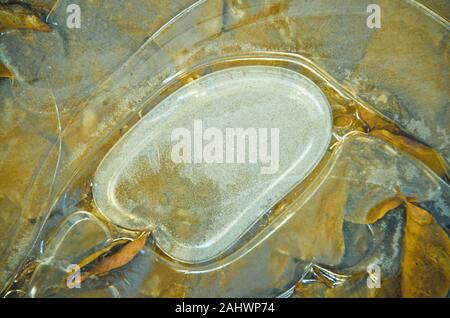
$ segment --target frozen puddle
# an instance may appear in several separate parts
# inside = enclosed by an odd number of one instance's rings
[[[206,261],[218,256],[237,241],[252,225],[297,184],[303,180],[324,155],[330,141],[332,124],[330,110],[327,100],[318,87],[308,79],[296,72],[281,68],[264,66],[248,66],[227,69],[207,75],[177,90],[146,115],[113,147],[100,164],[96,173],[93,191],[95,201],[100,211],[115,224],[129,229],[142,229],[155,226],[154,237],[161,249],[171,257],[184,262],[194,263]]]

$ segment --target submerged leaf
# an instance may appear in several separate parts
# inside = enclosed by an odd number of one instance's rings
[[[399,187],[397,187],[395,196],[387,199],[377,204],[368,211],[366,218],[366,224],[370,224],[374,223],[383,218],[386,213],[398,207],[402,204],[416,203],[418,201],[412,197],[407,197],[401,192]]]
[[[91,254],[84,259],[80,262],[78,264],[79,268],[82,268],[98,259],[99,257],[103,256],[113,249],[115,247],[120,246],[118,245],[123,245],[130,242],[132,240],[126,239],[120,239],[114,241],[110,244],[104,248],[101,249]]]
[[[380,219],[388,212],[396,208],[401,205],[404,201],[405,200],[401,197],[397,196],[396,197],[390,198],[384,201],[383,201],[371,208],[366,217],[366,221],[368,225],[374,223]]]
[[[402,293],[404,297],[446,297],[450,288],[450,240],[445,230],[440,226],[429,212],[411,203],[406,202],[406,221],[403,246],[402,266]]]
[[[440,176],[445,176],[449,177],[449,169],[448,165],[441,155],[436,150],[421,143],[401,135],[401,129],[388,119],[383,117],[372,110],[359,105],[358,110],[358,114],[361,119],[367,126],[369,130],[369,134],[378,137],[387,141],[403,151],[420,160]]]
[[[358,104],[357,111],[358,109],[358,114],[360,118],[367,126],[370,131],[377,130],[385,130],[389,131],[393,133],[398,133],[401,131],[393,122],[372,110],[364,107]]]
[[[8,69],[4,64],[0,62],[0,78],[13,78],[14,76],[14,75],[11,70]]]
[[[81,282],[91,276],[96,275],[100,275],[105,274],[113,270],[121,267],[129,263],[145,245],[148,238],[150,234],[150,231],[145,231],[140,234],[140,236],[131,242],[127,243],[116,252],[111,255],[103,257],[101,256],[106,254],[104,252],[110,251],[113,247],[118,246],[120,242],[116,242],[106,248],[99,251],[93,254],[79,264],[81,268],[92,262],[94,261],[93,258],[97,257],[99,263],[94,264],[92,268],[82,272],[81,277]]]
[[[406,197],[399,193],[396,197],[383,202],[378,205],[370,211],[367,217],[368,223],[372,223],[383,217],[385,213],[404,203],[406,208],[406,221],[403,240],[403,249],[401,265],[401,288],[403,297],[446,297],[450,288],[450,240],[445,230],[440,226],[429,212],[414,204],[414,199]]]
[[[31,9],[27,7],[20,4],[0,4],[0,33],[7,30],[22,29],[27,29],[46,32],[50,32],[52,31],[51,27],[41,20],[38,14]]]
[[[370,210],[367,216],[367,223],[371,224],[381,219],[384,215],[402,204],[406,206],[406,220],[403,239],[403,249],[401,263],[401,271],[398,275],[381,279],[381,289],[369,289],[366,283],[367,275],[342,275],[313,266],[314,281],[309,280],[305,283],[299,282],[296,287],[294,297],[423,297],[446,297],[450,289],[450,240],[446,231],[442,228],[428,211],[416,205],[416,201],[412,198],[407,198],[399,192],[396,196],[380,203]]]
[[[425,164],[437,174],[442,177],[443,176],[450,177],[449,172],[449,168],[447,164],[440,154],[436,150],[418,142],[411,139],[405,136],[397,135],[387,130],[381,129],[377,130],[370,131],[370,135],[376,136],[383,139],[392,144],[398,148],[421,161]]]

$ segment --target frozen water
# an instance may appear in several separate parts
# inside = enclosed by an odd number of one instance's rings
[[[28,296],[33,297],[48,297],[57,290],[66,288],[65,284],[66,282],[65,278],[70,265],[76,264],[92,252],[97,249],[104,247],[111,238],[109,231],[106,226],[91,214],[83,211],[79,211],[72,214],[59,225],[54,236],[52,236],[45,248],[43,255],[39,259],[39,264],[35,270],[29,284]]]
[[[232,68],[213,73],[191,83],[177,91],[152,110],[113,147],[100,164],[96,174],[93,192],[95,201],[100,211],[114,223],[125,228],[140,229],[156,226],[155,238],[162,249],[173,258],[188,262],[206,261],[220,254],[240,238],[253,224],[291,189],[305,178],[322,157],[328,146],[331,135],[331,118],[328,102],[318,87],[308,79],[295,72],[277,67],[252,66]],[[175,144],[172,140],[172,132],[182,129],[189,134],[192,154],[191,161],[174,162],[172,155]],[[253,129],[254,135],[246,139],[243,163],[237,163],[227,156],[240,151],[238,138],[232,148],[228,142],[229,129]],[[215,129],[215,141],[223,138],[213,153],[220,148],[223,153],[212,163],[205,162],[204,154],[212,139],[206,140],[207,131],[211,128]],[[253,144],[257,160],[251,161],[252,140],[258,142]],[[203,140],[197,138],[200,124],[204,132]],[[266,149],[271,160],[264,161]],[[278,140],[273,133],[276,129],[279,133]],[[198,141],[204,152],[198,152]],[[190,153],[185,146],[181,152]],[[262,129],[266,129],[266,140]]]

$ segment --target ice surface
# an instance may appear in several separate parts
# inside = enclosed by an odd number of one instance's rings
[[[29,297],[49,297],[56,291],[66,288],[66,277],[69,266],[76,264],[89,254],[96,250],[105,246],[111,238],[109,231],[106,226],[91,214],[83,211],[77,211],[71,215],[59,225],[54,236],[50,238],[45,246],[44,252],[39,259],[39,264],[34,272],[29,285],[28,294]]]
[[[241,237],[249,227],[278,201],[296,184],[303,180],[324,154],[331,138],[331,123],[329,106],[320,89],[300,74],[281,68],[262,66],[232,68],[210,74],[184,87],[170,96],[149,113],[118,142],[107,155],[98,168],[93,189],[94,198],[101,212],[116,224],[127,228],[140,229],[156,226],[155,238],[162,249],[173,258],[188,262],[206,261],[220,254]],[[174,142],[170,139],[174,129],[185,128],[195,135],[194,121],[202,120],[203,130],[213,127],[223,132],[224,149],[223,163],[174,163],[171,157]],[[249,162],[250,138],[248,138],[245,163],[231,163],[225,158],[229,148],[225,137],[228,128],[260,129],[267,128],[268,154],[276,154],[276,139],[271,134],[271,129],[279,129],[279,169],[272,169],[269,174],[260,168],[274,167],[276,159],[272,156],[272,164],[262,163],[259,155],[256,163]],[[265,138],[258,134],[258,154],[264,150],[260,142]],[[204,150],[209,142],[203,142]]]
[[[106,225],[93,215],[84,211],[77,211],[61,222],[55,229],[54,234],[45,243],[43,253],[38,259],[38,264],[31,278],[27,291],[27,297],[77,297],[128,297],[136,295],[139,286],[146,273],[153,267],[150,263],[152,259],[144,249],[128,264],[111,274],[105,280],[89,279],[81,283],[79,288],[72,288],[67,285],[68,279],[68,270],[93,253],[105,248],[111,244],[113,239]],[[68,281],[73,284],[77,281],[75,276]]]
[[[90,32],[66,32],[67,5],[72,1],[63,0],[49,6],[48,21],[56,31],[50,33],[28,32],[10,32],[1,34],[0,59],[17,74],[15,81],[3,80],[0,86],[2,139],[4,143],[0,150],[0,190],[2,258],[0,262],[0,288],[13,279],[36,237],[49,210],[45,204],[56,167],[59,180],[55,188],[60,189],[72,174],[88,164],[86,154],[140,104],[140,97],[154,90],[155,86],[178,70],[226,55],[243,55],[256,52],[273,51],[305,55],[352,92],[398,123],[416,137],[434,146],[449,159],[448,117],[446,56],[441,48],[447,37],[447,27],[410,2],[385,2],[383,8],[387,13],[380,30],[362,27],[366,22],[365,10],[370,1],[350,1],[345,4],[326,1],[305,2],[255,3],[243,6],[240,2],[207,1],[198,5],[153,39],[147,41],[136,54],[132,54],[150,34],[154,34],[159,27],[182,10],[189,2],[162,2],[158,0],[138,0],[124,7],[121,1],[108,1],[100,7],[94,2],[84,3],[82,27]],[[277,272],[271,266],[257,272],[254,266],[267,260],[276,264],[277,258],[271,254],[266,259],[245,257],[239,272],[232,265],[229,272],[235,284],[223,286],[221,280],[217,288],[231,296],[237,296],[236,289],[245,277],[244,285],[252,280],[275,286],[273,279],[265,279],[269,272]],[[57,114],[52,94],[64,118],[63,163],[56,166],[58,156],[53,156],[43,173],[39,171],[42,159],[48,159],[48,147],[57,141]],[[448,187],[443,186],[443,194],[436,199],[425,197],[427,209],[433,212],[445,229],[450,227],[448,219],[450,197]],[[363,180],[353,173],[352,199],[345,213],[348,218],[360,218],[364,201],[357,200]],[[184,276],[175,281],[151,272],[151,279],[159,279],[166,290],[174,291]],[[417,179],[410,183],[411,192],[420,193],[427,181]],[[157,288],[146,287],[145,295],[169,295]],[[248,283],[248,296],[260,295],[261,287],[255,289]],[[91,95],[93,89],[96,94],[86,107],[79,102]],[[385,190],[377,190],[378,200],[393,194]],[[44,181],[31,186],[38,172]],[[289,264],[278,259],[284,272],[288,272]],[[377,202],[376,198],[368,201],[367,209]],[[376,180],[377,189],[384,189],[380,179]],[[438,14],[435,6],[426,1],[426,5]],[[212,295],[204,286],[200,286],[206,296]],[[383,174],[386,182],[393,183],[388,174]],[[294,227],[293,234],[305,240]],[[160,265],[163,273],[171,265]],[[334,198],[331,192],[320,199]],[[26,1],[41,6],[42,1]],[[125,68],[118,70],[118,66],[125,61]],[[101,83],[114,72],[108,83]],[[355,172],[365,166],[363,160]],[[71,127],[65,127],[68,122],[76,123]]]

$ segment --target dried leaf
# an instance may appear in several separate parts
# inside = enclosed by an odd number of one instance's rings
[[[385,140],[392,144],[398,148],[421,161],[436,173],[440,176],[447,176],[447,178],[450,178],[449,172],[449,168],[447,164],[440,154],[434,149],[411,139],[405,136],[397,135],[387,130],[381,129],[379,130],[374,130],[370,132],[370,135],[376,136]]]
[[[126,244],[117,252],[111,255],[105,257],[100,260],[98,264],[94,265],[91,269],[87,270],[81,274],[81,282],[91,276],[105,274],[111,271],[111,270],[119,268],[129,263],[145,245],[148,237],[150,235],[150,231],[143,231],[139,237],[132,241]],[[105,254],[99,252],[94,255],[101,255]],[[110,251],[113,246],[106,249]]]
[[[38,14],[28,7],[20,4],[0,4],[0,33],[7,30],[22,29],[27,29],[46,32],[50,32],[52,31],[51,27],[41,20]]]
[[[450,240],[446,232],[435,220],[429,212],[414,204],[415,200],[411,198],[407,198],[403,195],[399,193],[397,196],[381,203],[371,210],[368,214],[367,219],[368,223],[372,223],[383,217],[387,212],[404,203],[406,208],[406,221],[403,242],[403,250],[401,266],[402,270],[401,277],[401,284],[402,296],[407,297],[446,297],[450,288]]]
[[[370,130],[369,134],[383,139],[389,142],[405,152],[420,160],[440,176],[445,176],[449,177],[449,168],[446,162],[436,150],[423,144],[401,135],[401,129],[388,119],[383,117],[375,112],[360,105],[358,107],[358,114],[362,121],[363,120]]]
[[[0,63],[0,78],[13,78],[14,76],[14,75],[4,64]]]
[[[368,223],[376,222],[388,212],[402,204],[406,206],[406,221],[403,242],[403,250],[401,264],[401,271],[399,275],[383,279],[381,283],[381,289],[368,289],[366,283],[366,277],[356,282],[347,275],[330,275],[325,271],[313,271],[317,282],[308,284],[298,283],[295,289],[294,297],[427,297],[446,297],[450,289],[450,240],[446,231],[440,226],[429,212],[413,203],[417,202],[412,198],[407,198],[399,192],[396,196],[380,203],[369,211],[367,218]],[[340,284],[335,284],[336,278]]]
[[[384,201],[383,201],[372,208],[371,208],[366,217],[367,224],[371,224],[374,223],[380,219],[388,212],[396,208],[401,205],[404,201],[404,198],[397,196],[396,197],[390,198]]]
[[[402,293],[404,297],[446,297],[450,288],[450,240],[445,230],[437,223],[429,212],[409,202],[406,202],[406,221],[403,245],[402,268]]]
[[[406,208],[406,221],[403,242],[403,250],[401,266],[402,270],[401,277],[401,288],[403,297],[445,297],[449,291],[450,287],[450,240],[446,232],[435,220],[429,212],[414,204],[414,199],[406,197],[399,193],[397,196],[381,203],[371,210],[367,217],[368,223],[372,223],[383,217],[387,212],[404,203]]]
[[[93,262],[100,257],[106,254],[110,251],[115,247],[119,245],[124,245],[132,241],[128,239],[120,239],[114,241],[110,244],[104,248],[101,249],[91,254],[84,259],[78,263],[78,268],[82,268],[89,264]]]
[[[361,119],[368,127],[370,131],[375,130],[379,130],[381,129],[389,131],[393,133],[400,133],[401,131],[393,122],[372,110],[371,110],[360,105],[358,105],[357,110],[358,110],[358,114]]]
[[[417,203],[417,200],[413,197],[406,197],[401,191],[399,187],[396,187],[395,192],[395,196],[387,199],[377,204],[369,210],[366,216],[366,224],[370,224],[374,223],[383,218],[386,213],[396,208],[404,203]]]

